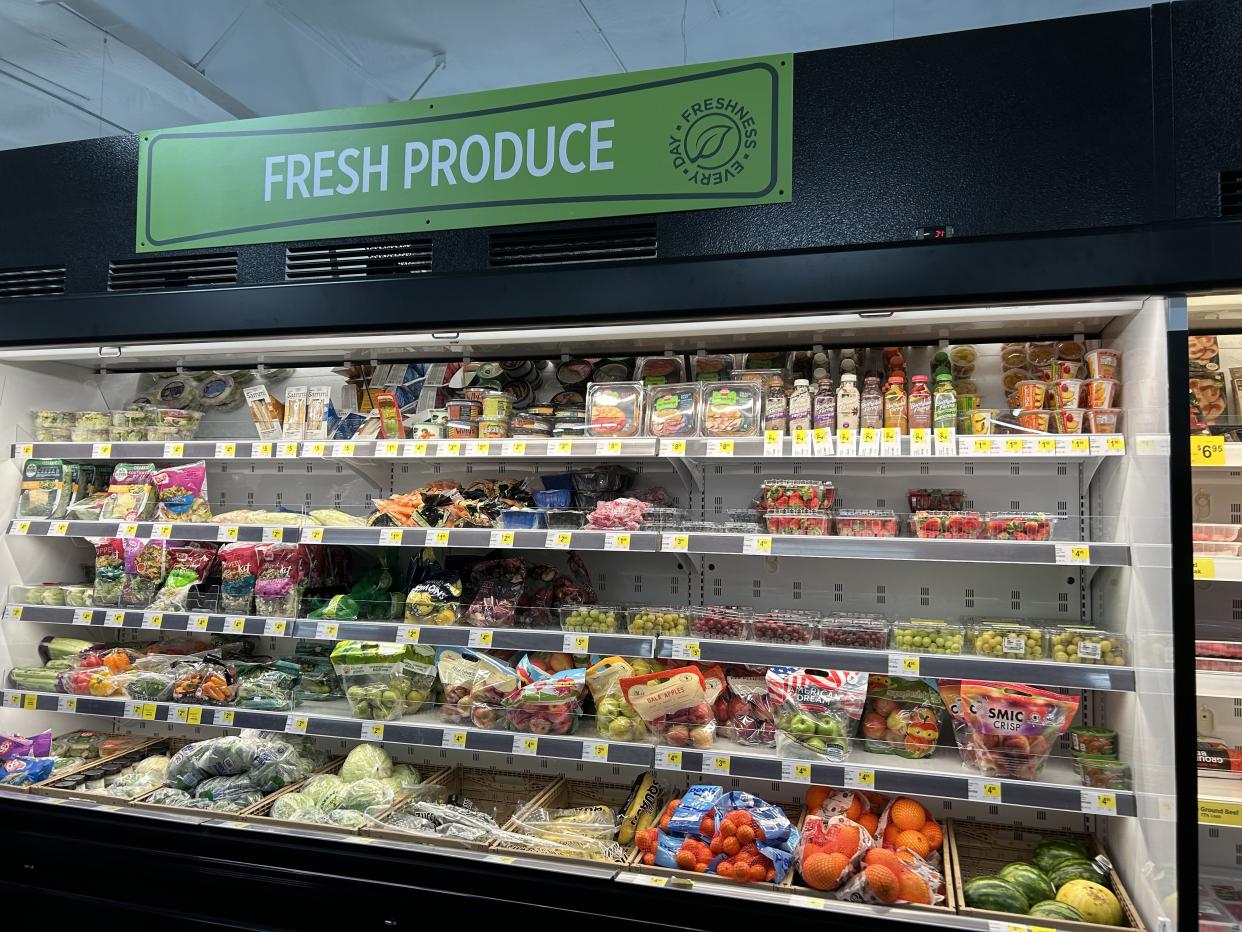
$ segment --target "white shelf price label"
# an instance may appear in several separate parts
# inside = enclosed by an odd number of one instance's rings
[[[383,722],[367,722],[362,724],[360,736],[362,740],[375,741],[383,741],[385,727]]]
[[[398,625],[396,633],[396,643],[415,644],[419,642],[421,633],[421,628],[416,625]]]
[[[911,437],[910,452],[912,457],[926,457],[931,455],[931,432],[926,428],[911,428]]]
[[[426,536],[426,545],[431,546],[447,546],[450,542],[451,531],[448,529],[441,528],[429,531]]]
[[[317,622],[315,626],[315,638],[333,640],[337,638],[339,630],[339,624],[335,622]]]
[[[122,627],[125,619],[125,612],[121,610],[115,610],[113,611],[108,611],[105,616],[104,623],[104,627]]]
[[[655,753],[655,767],[663,769],[681,770],[683,761],[683,755],[681,751],[662,747],[657,747]]]
[[[236,444],[232,442],[218,442],[214,444],[214,458],[219,459],[231,459],[236,457]]]
[[[852,428],[840,428],[837,432],[836,443],[837,455],[843,457],[852,457],[857,455],[857,436],[855,432]]]
[[[306,543],[319,544],[323,543],[324,534],[325,528],[321,527],[307,527],[302,530],[302,537]]]
[[[606,532],[604,542],[604,549],[607,551],[630,551],[631,539],[630,533],[613,532]]]
[[[539,740],[537,736],[520,734],[513,737],[512,753],[516,755],[533,756],[538,753],[538,748]]]
[[[1055,562],[1059,564],[1082,565],[1089,565],[1091,561],[1090,548],[1088,544],[1054,544]]]
[[[234,542],[238,540],[239,527],[230,525],[221,525],[217,531],[217,542]]]
[[[21,692],[7,691],[5,694],[5,706],[11,708],[20,708],[22,700]]]
[[[1114,793],[1091,789],[1085,789],[1080,792],[1080,807],[1083,814],[1104,815],[1117,815],[1117,799]]]
[[[1034,449],[1034,438],[1028,437],[1004,437],[1004,453],[1008,455],[1021,455],[1029,453]]]
[[[491,445],[490,441],[467,441],[465,445],[465,455],[469,457],[486,456],[490,454]]]
[[[170,458],[180,458],[184,456],[184,442],[168,442],[163,444],[163,457],[167,459]]]
[[[316,458],[324,456],[327,449],[326,443],[319,441],[304,444],[301,449],[302,456]]]
[[[233,726],[235,719],[235,710],[231,709],[221,709],[216,711],[213,718],[213,724],[220,726]]]
[[[401,445],[399,441],[393,440],[386,440],[382,441],[378,441],[376,445],[376,455],[383,457],[395,457],[400,455]]]
[[[608,756],[608,744],[605,742],[593,741],[587,741],[582,744],[581,759],[584,761],[607,762]]]
[[[526,452],[526,441],[520,440],[503,440],[501,446],[501,451],[503,456],[523,456]]]
[[[229,634],[240,634],[244,633],[246,620],[245,616],[230,616],[225,618],[223,632]]]
[[[573,654],[586,654],[590,652],[590,635],[567,633],[563,637],[563,652]]]
[[[1081,455],[1085,455],[1090,453],[1090,438],[1086,436],[1070,436],[1069,448],[1070,454]]]
[[[728,755],[704,753],[702,760],[702,772],[707,773],[715,773],[725,775],[730,774],[731,762],[731,757]]]
[[[57,712],[70,713],[76,712],[77,696],[58,696],[57,703]]]
[[[667,552],[688,552],[689,548],[689,535],[684,533],[661,533],[661,550]]]
[[[12,535],[24,535],[28,534],[30,527],[30,521],[11,521],[9,528],[9,533]]]
[[[440,449],[440,455],[445,456],[450,456],[454,457],[462,455],[464,448],[463,444],[459,441],[448,441],[439,445]]]
[[[957,451],[956,436],[956,431],[951,428],[935,428],[933,432],[934,434],[934,454],[937,456],[951,456],[956,455]]]
[[[404,447],[403,454],[406,457],[425,457],[428,455],[429,445],[427,441],[415,441],[413,442],[407,442]]]
[[[596,440],[596,448],[595,452],[597,456],[611,456],[620,455],[623,451],[623,444],[621,440],[615,439]]]
[[[881,434],[881,455],[886,457],[901,456],[901,441],[900,436],[895,428],[883,428]]]
[[[874,770],[845,765],[844,770],[844,784],[847,789],[874,791],[875,787],[875,774]]]
[[[792,453],[793,457],[806,458],[811,457],[813,450],[811,436],[811,432],[803,428],[797,428],[792,431]]]
[[[153,702],[149,703],[137,702],[125,702],[125,713],[124,717],[137,719],[147,721],[154,721],[156,718],[156,713],[158,709],[158,704]]]
[[[1035,439],[1035,454],[1041,456],[1049,456],[1056,455],[1058,451],[1057,442],[1057,438],[1047,437],[1040,437]]]
[[[467,740],[467,732],[457,729],[445,729],[442,733],[441,747],[451,749],[465,749]]]
[[[757,535],[749,534],[743,536],[743,541],[742,554],[749,555],[770,556],[772,552],[772,535]]]
[[[276,458],[283,459],[298,457],[298,444],[295,442],[281,442],[276,445]]]
[[[163,614],[158,612],[144,612],[140,628],[150,630],[159,630],[162,628]]]
[[[403,529],[399,528],[385,528],[380,530],[379,542],[381,545],[396,546],[401,546],[403,539]]]
[[[173,525],[170,523],[158,523],[152,525],[151,535],[151,539],[167,540],[171,538],[173,531]]]
[[[811,762],[786,760],[781,762],[781,779],[786,782],[803,783],[811,783]]]
[[[288,629],[288,620],[279,618],[267,618],[264,622],[264,630],[263,632],[265,636],[284,636]]]
[[[117,532],[117,536],[121,538],[134,538],[138,536],[139,530],[139,526],[137,522],[126,522],[118,525]]]
[[[546,533],[545,546],[546,549],[570,549],[572,545],[572,537],[573,535],[571,531],[550,531]]]
[[[920,671],[920,659],[918,655],[899,653],[893,653],[888,656],[888,674],[894,676],[918,676]]]
[[[332,454],[337,457],[353,457],[356,453],[356,443],[353,441],[335,442]]]
[[[112,454],[112,443],[94,443],[92,446],[92,451],[91,455],[93,459],[103,459],[110,458]]]
[[[54,536],[63,537],[67,535],[70,527],[69,522],[64,521],[50,523],[46,536]]]
[[[879,455],[880,451],[880,430],[875,428],[862,428],[860,431],[858,449],[858,455],[864,457],[874,457]]]
[[[683,439],[674,439],[662,438],[659,442],[659,455],[663,457],[678,456],[683,458],[686,454],[686,441]]]
[[[489,648],[492,646],[494,634],[492,630],[472,628],[468,633],[468,646],[471,648]]]
[[[252,458],[271,458],[273,450],[273,444],[270,442],[259,442],[251,444],[251,454]]]
[[[780,457],[783,452],[783,433],[778,430],[766,430],[764,436],[763,457]]]
[[[190,631],[207,631],[210,619],[208,615],[195,615],[190,617],[187,628]]]
[[[303,713],[291,713],[287,718],[285,728],[285,733],[302,734],[306,734],[309,722],[308,716]]]
[[[812,440],[813,454],[818,457],[829,457],[834,455],[833,434],[824,428],[817,428],[812,430]]]
[[[706,443],[707,455],[714,457],[732,457],[734,454],[734,440],[710,439]]]
[[[515,531],[509,531],[499,530],[490,532],[489,545],[492,548],[513,548],[515,541]]]
[[[701,658],[701,645],[699,641],[690,639],[674,638],[671,644],[671,657],[674,659],[699,661]]]
[[[17,447],[16,457],[20,459],[25,459],[33,457],[33,444],[26,443],[24,444],[18,444]]]
[[[264,543],[279,542],[283,542],[284,538],[284,527],[264,527],[262,533],[262,539]]]
[[[990,436],[970,437],[970,447],[969,452],[977,456],[988,456],[993,455],[996,451],[997,438]]]
[[[986,781],[971,777],[968,781],[968,799],[996,804],[1000,804],[1002,800],[1002,783]]]

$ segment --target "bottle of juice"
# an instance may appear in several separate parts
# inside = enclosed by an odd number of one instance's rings
[[[909,428],[931,428],[933,424],[933,399],[928,387],[928,380],[926,376],[917,375],[913,377],[913,386],[910,393],[908,402],[909,422]]]
[[[895,373],[890,379],[883,396],[884,412],[884,427],[895,429],[899,435],[907,432],[907,398],[904,382],[904,377]],[[914,394],[910,394],[911,415],[913,411]],[[916,387],[919,377],[915,377]]]
[[[783,433],[788,429],[788,413],[787,400],[784,389],[784,381],[779,375],[769,378],[766,387],[766,393],[764,415],[764,430],[777,430]]]
[[[794,390],[788,401],[788,419],[790,432],[799,429],[810,430],[812,425],[812,396],[807,379],[795,379]]]
[[[848,429],[857,430],[859,426],[861,398],[856,385],[857,377],[852,373],[847,373],[841,376],[841,384],[837,392],[836,405],[836,413],[838,430]]]
[[[821,378],[817,384],[817,390],[813,400],[813,429],[824,429],[830,432],[835,432],[836,426],[836,395],[830,378]]]
[[[954,389],[952,374],[943,372],[936,376],[936,386],[932,401],[932,427],[937,428],[955,428],[957,424],[957,397]]]
[[[864,385],[860,398],[860,428],[883,428],[884,414],[883,396],[880,386],[880,379],[876,376],[867,376],[864,380]]]

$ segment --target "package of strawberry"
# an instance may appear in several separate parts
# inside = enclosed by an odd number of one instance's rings
[[[829,510],[835,498],[835,487],[831,481],[800,479],[772,479],[763,481],[758,510],[808,510],[812,511]]]
[[[931,539],[974,540],[983,536],[984,526],[982,519],[978,512],[968,511],[919,511],[910,516],[910,530],[916,538]]]

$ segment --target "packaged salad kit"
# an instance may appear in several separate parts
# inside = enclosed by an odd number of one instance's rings
[[[99,517],[104,520],[133,521],[149,520],[155,515],[157,502],[152,482],[155,469],[152,463],[140,464],[119,463],[114,467],[108,489],[108,494]]]
[[[150,607],[158,611],[179,612],[186,611],[189,603],[189,596],[193,587],[202,583],[207,577],[215,561],[217,553],[215,544],[192,541],[181,543],[170,543],[167,549],[169,565],[167,574]]]
[[[219,551],[221,579],[220,610],[227,613],[251,614],[258,571],[258,560],[257,545],[253,543],[236,542],[222,545]]]
[[[297,617],[303,574],[303,563],[298,545],[282,543],[267,543],[255,545],[258,567],[254,591],[256,614],[274,617]]]
[[[124,556],[124,577],[120,601],[123,608],[146,608],[150,606],[166,576],[168,567],[168,542],[161,540],[143,540],[128,538],[123,540]]]
[[[72,494],[72,469],[59,459],[27,459],[23,465],[17,514],[22,517],[39,518],[56,518],[64,516]]]
[[[986,775],[1031,780],[1038,778],[1057,739],[1067,731],[1078,710],[1079,698],[1023,685],[972,681],[939,681],[939,690],[952,722],[963,762],[969,767]]]
[[[202,523],[209,522],[212,516],[208,501],[206,462],[200,461],[178,465],[155,471],[151,477],[157,493],[157,521]]]

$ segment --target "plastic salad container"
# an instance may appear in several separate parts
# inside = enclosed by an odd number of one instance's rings
[[[827,646],[875,650],[884,650],[888,644],[890,628],[890,622],[883,617],[860,614],[836,613],[820,620],[819,633],[821,643]]]
[[[922,539],[938,539],[969,540],[978,539],[983,536],[984,525],[980,513],[972,511],[919,511],[910,516],[909,523],[912,535]]]
[[[501,513],[501,526],[506,529],[521,529],[528,530],[545,528],[545,512],[537,509],[508,509]]]
[[[822,617],[814,613],[793,611],[777,610],[755,615],[752,624],[752,639],[759,642],[787,644],[808,644],[813,641]]]
[[[1047,629],[1009,621],[982,621],[969,626],[969,641],[974,654],[978,656],[1015,659],[1038,660],[1047,658],[1049,654],[1049,637]]]
[[[835,497],[835,489],[832,482],[821,480],[783,479],[769,479],[762,483],[759,504],[761,510],[794,510],[827,511],[831,506]]]
[[[898,520],[895,512],[890,509],[840,509],[835,513],[836,535],[850,537],[889,538],[898,536]]]
[[[1126,637],[1122,635],[1096,628],[1080,626],[1057,626],[1051,633],[1051,648],[1053,659],[1062,662],[1093,665],[1126,665]]]
[[[732,607],[715,606],[690,609],[690,632],[693,636],[705,639],[724,640],[743,640],[748,638],[751,613],[746,610]]]
[[[995,540],[1022,541],[1046,541],[1051,539],[1053,527],[1058,518],[1044,513],[998,512],[989,512],[986,516],[986,537]]]
[[[604,634],[617,632],[626,615],[626,608],[615,605],[582,605],[557,609],[562,630],[575,633]]]
[[[893,642],[895,647],[900,650],[914,653],[956,655],[962,654],[965,640],[965,630],[963,626],[940,620],[924,619],[911,619],[893,624]]]

